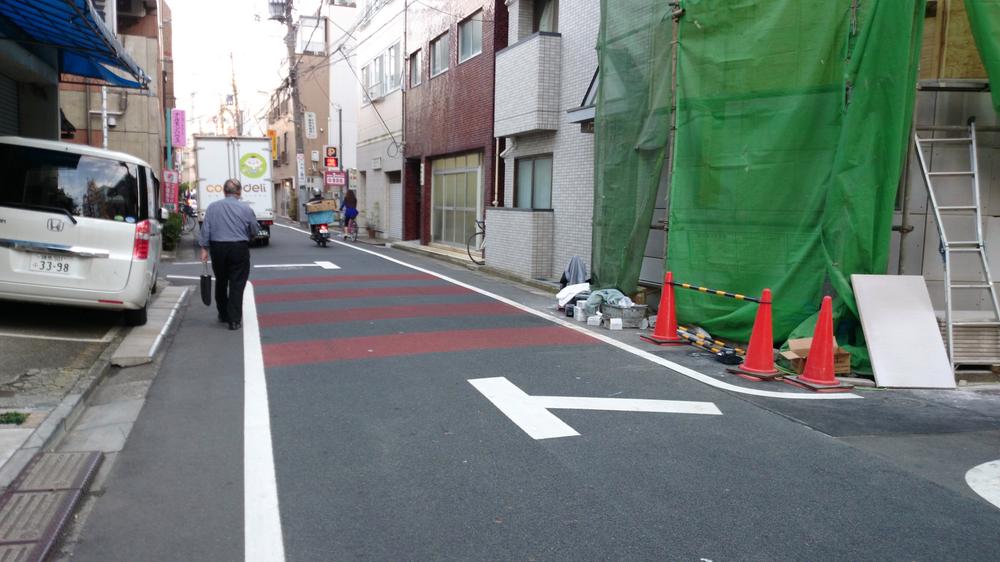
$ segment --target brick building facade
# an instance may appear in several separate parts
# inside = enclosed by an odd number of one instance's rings
[[[407,10],[405,54],[406,58],[405,93],[404,155],[405,159],[403,238],[420,240],[422,244],[437,243],[464,247],[465,237],[475,229],[474,220],[483,217],[484,209],[503,196],[495,186],[503,186],[495,165],[497,143],[493,135],[494,73],[495,52],[506,47],[508,33],[507,10],[504,0],[453,0],[448,2],[435,2],[434,9],[422,3],[412,3]]]

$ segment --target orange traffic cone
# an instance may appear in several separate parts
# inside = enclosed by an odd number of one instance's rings
[[[776,369],[774,361],[772,322],[772,301],[770,289],[764,289],[761,296],[745,360],[741,366],[734,370],[737,374],[742,375],[751,380],[770,380],[781,377],[781,373]]]
[[[685,343],[685,340],[677,335],[678,324],[677,324],[672,273],[668,271],[665,275],[665,280],[661,296],[654,333],[650,335],[641,335],[640,339],[659,345],[679,345]]]
[[[834,368],[834,343],[832,313],[832,300],[830,296],[825,296],[822,302],[821,308],[803,373],[799,376],[789,377],[794,383],[816,391],[840,391],[850,389],[854,386],[842,383],[835,377]]]

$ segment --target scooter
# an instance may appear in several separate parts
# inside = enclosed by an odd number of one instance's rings
[[[310,239],[316,242],[319,247],[326,247],[330,238],[329,225],[332,221],[333,217],[333,211],[327,210],[311,212],[307,211],[307,215],[312,233]]]
[[[313,233],[311,239],[316,242],[319,247],[327,247],[328,241],[330,238],[330,234],[328,224],[324,223],[313,225],[312,226]]]

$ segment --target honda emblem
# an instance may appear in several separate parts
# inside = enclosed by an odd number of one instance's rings
[[[50,218],[47,222],[47,226],[48,230],[55,232],[62,232],[64,228],[64,222],[59,219]]]

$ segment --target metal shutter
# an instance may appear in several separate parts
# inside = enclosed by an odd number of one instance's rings
[[[17,83],[13,80],[0,74],[0,135],[19,135],[19,113],[18,92]]]

